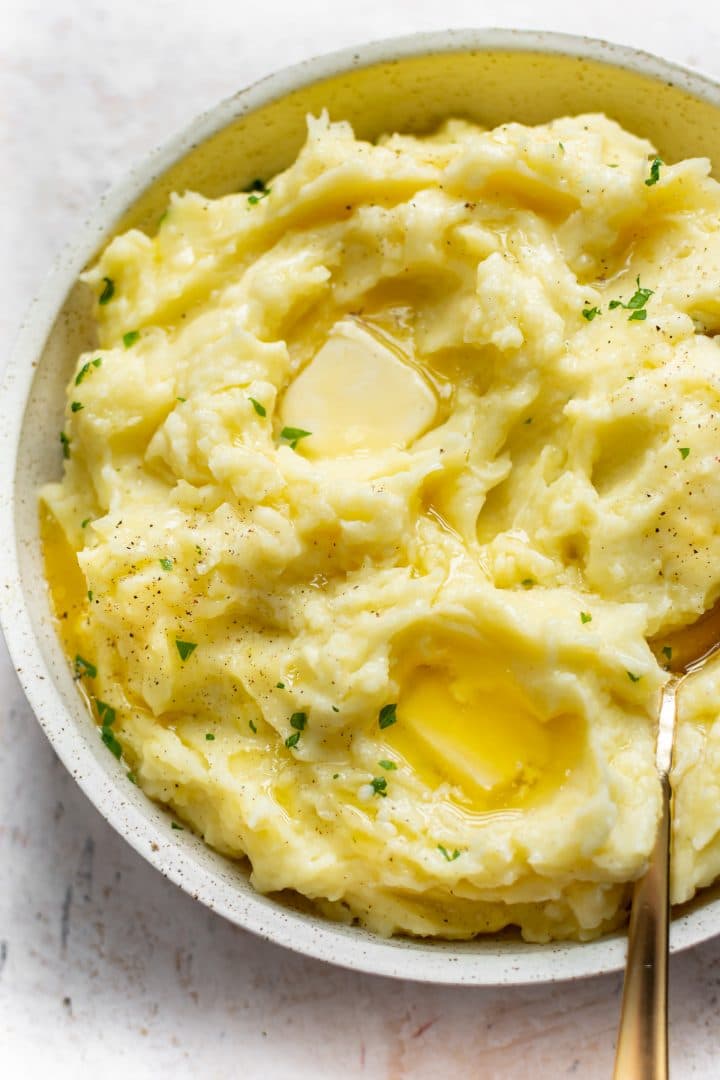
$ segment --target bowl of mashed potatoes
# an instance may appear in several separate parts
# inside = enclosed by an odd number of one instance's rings
[[[485,983],[545,981],[620,968],[631,889],[651,853],[661,800],[654,762],[657,700],[674,648],[720,596],[720,186],[720,90],[707,80],[627,49],[554,35],[469,31],[404,39],[309,62],[248,89],[203,117],[111,195],[50,283],[26,326],[3,388],[4,629],[31,704],[61,757],[100,811],[160,871],[239,925],[308,954],[377,973],[448,982]],[[720,904],[711,886],[720,874],[720,667],[711,664],[683,692],[674,771],[673,948],[683,948],[720,931]]]

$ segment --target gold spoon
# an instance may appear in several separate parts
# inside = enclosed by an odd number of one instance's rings
[[[620,1023],[614,1069],[614,1080],[666,1080],[668,1073],[668,1026],[667,1021],[670,841],[671,833],[671,792],[669,779],[676,722],[678,691],[685,679],[699,671],[720,649],[720,604],[719,600],[712,609],[690,627],[650,642],[659,661],[672,672],[661,694],[656,752],[656,764],[662,788],[662,807],[656,840],[645,875],[636,882],[633,893]]]

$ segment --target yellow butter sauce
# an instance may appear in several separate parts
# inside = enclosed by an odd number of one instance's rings
[[[501,666],[470,654],[462,654],[441,667],[419,666],[405,674],[397,706],[397,723],[383,731],[387,744],[401,755],[418,777],[432,790],[448,783],[460,793],[456,801],[469,812],[482,814],[529,807],[554,794],[582,762],[586,747],[586,727],[580,717],[565,713],[545,718]]]
[[[79,566],[76,553],[68,541],[63,530],[52,513],[43,505],[40,510],[40,534],[45,578],[48,585],[52,609],[64,649],[70,660],[79,654],[91,661],[91,656],[85,656],[87,645],[85,633],[88,607],[87,585]]]

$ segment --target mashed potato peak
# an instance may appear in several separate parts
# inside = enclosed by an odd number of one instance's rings
[[[297,889],[334,918],[357,919],[377,931],[465,937],[514,923],[528,940],[595,936],[624,918],[631,882],[646,866],[660,807],[653,761],[656,704],[665,673],[646,642],[692,622],[715,601],[720,585],[720,348],[720,191],[703,159],[654,165],[654,148],[600,115],[489,130],[452,120],[430,138],[390,135],[373,145],[356,140],[348,124],[313,118],[299,159],[265,187],[211,201],[195,194],[174,195],[154,238],[134,230],[113,240],[84,278],[98,297],[98,348],[80,357],[68,390],[64,479],[45,488],[47,570],[67,644],[112,752],[123,754],[137,782],[223,853],[248,856],[258,890]],[[720,873],[720,728],[716,665],[684,691],[675,780],[675,899],[682,900]]]

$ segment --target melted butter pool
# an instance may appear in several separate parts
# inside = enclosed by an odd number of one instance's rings
[[[446,783],[454,787],[453,799],[465,812],[482,814],[526,807],[546,799],[559,790],[583,760],[586,741],[584,724],[576,715],[562,714],[545,719],[508,675],[499,669],[480,671],[478,658],[467,657],[442,667],[418,666],[405,677],[397,708],[397,722],[383,732],[387,744],[400,755],[423,783],[433,790]]]

